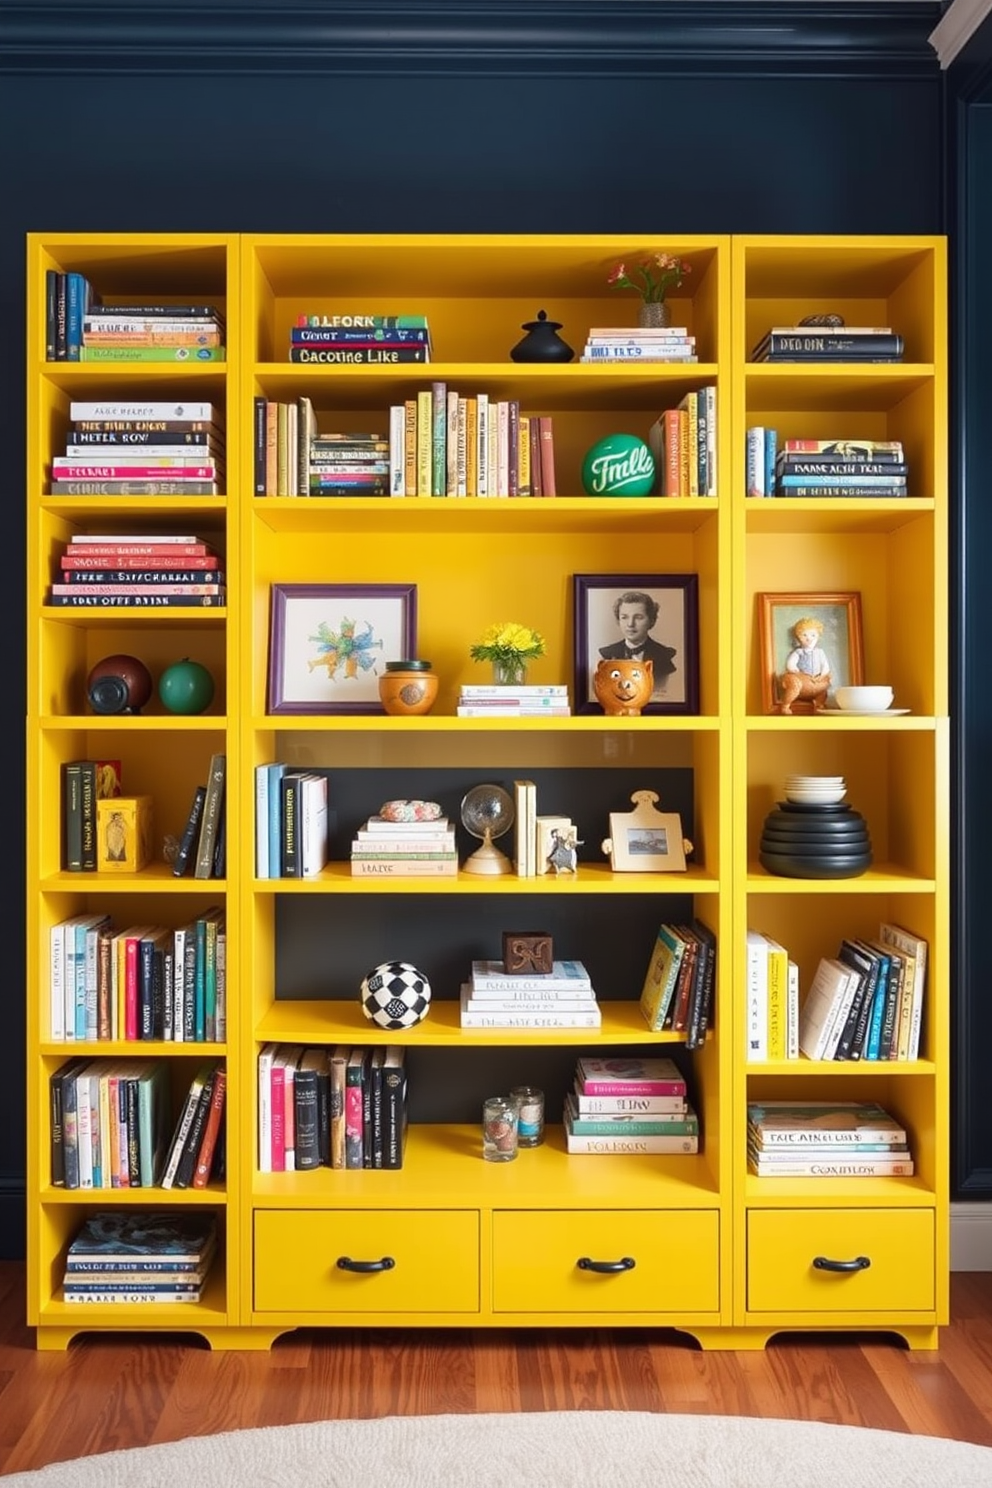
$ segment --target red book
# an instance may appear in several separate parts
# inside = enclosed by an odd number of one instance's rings
[[[182,465],[164,459],[160,462],[141,465],[122,465],[87,463],[66,458],[58,458],[52,461],[52,475],[54,479],[103,480],[152,480],[165,477],[171,480],[204,480],[213,481],[218,478],[216,466],[212,464]]]
[[[553,425],[551,416],[543,416],[539,417],[541,482],[543,497],[556,497],[555,461],[553,438]]]
[[[218,1067],[215,1073],[212,1087],[211,1100],[198,1154],[192,1182],[194,1188],[205,1188],[208,1182],[220,1129],[226,1091],[226,1070],[222,1067]]]
[[[577,1063],[577,1075],[583,1095],[686,1095],[686,1083],[673,1060],[663,1057],[649,1058],[627,1057],[580,1057]]]
[[[151,540],[140,542],[122,542],[109,539],[105,541],[96,540],[72,545],[68,552],[72,557],[97,558],[113,557],[115,561],[122,557],[139,557],[145,564],[149,558],[167,555],[186,558],[210,554],[214,552],[207,543],[194,540],[187,543],[162,543]]]
[[[271,1094],[271,1171],[276,1172],[285,1172],[285,1086],[283,1066],[274,1062],[270,1071]]]
[[[60,560],[60,569],[67,571],[133,570],[137,571],[170,569],[207,571],[219,569],[219,557],[215,554],[174,555],[173,548],[162,545],[160,549],[149,545],[146,553],[115,553],[90,555],[90,550],[81,555],[77,549],[65,553]]]

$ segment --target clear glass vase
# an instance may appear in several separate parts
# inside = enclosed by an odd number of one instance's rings
[[[492,664],[494,684],[500,686],[517,686],[522,685],[526,682],[527,670],[527,662],[522,658],[504,660],[494,660]]]

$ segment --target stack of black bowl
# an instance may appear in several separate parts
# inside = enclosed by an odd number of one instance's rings
[[[843,801],[815,802],[788,799],[778,803],[765,820],[760,844],[759,859],[764,869],[778,876],[814,879],[835,879],[859,876],[872,862],[871,842],[866,822],[862,815]]]

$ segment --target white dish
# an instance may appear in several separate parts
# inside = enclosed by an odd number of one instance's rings
[[[839,709],[831,710],[834,716],[843,717],[882,717],[903,716],[911,713],[910,708],[894,708],[890,707],[885,709]]]

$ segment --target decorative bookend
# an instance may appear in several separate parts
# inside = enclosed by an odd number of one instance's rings
[[[97,872],[134,873],[140,871],[152,860],[152,798],[148,796],[120,797],[97,801]]]
[[[553,949],[552,936],[544,932],[513,932],[503,931],[503,971],[508,974],[545,974],[553,971]]]

